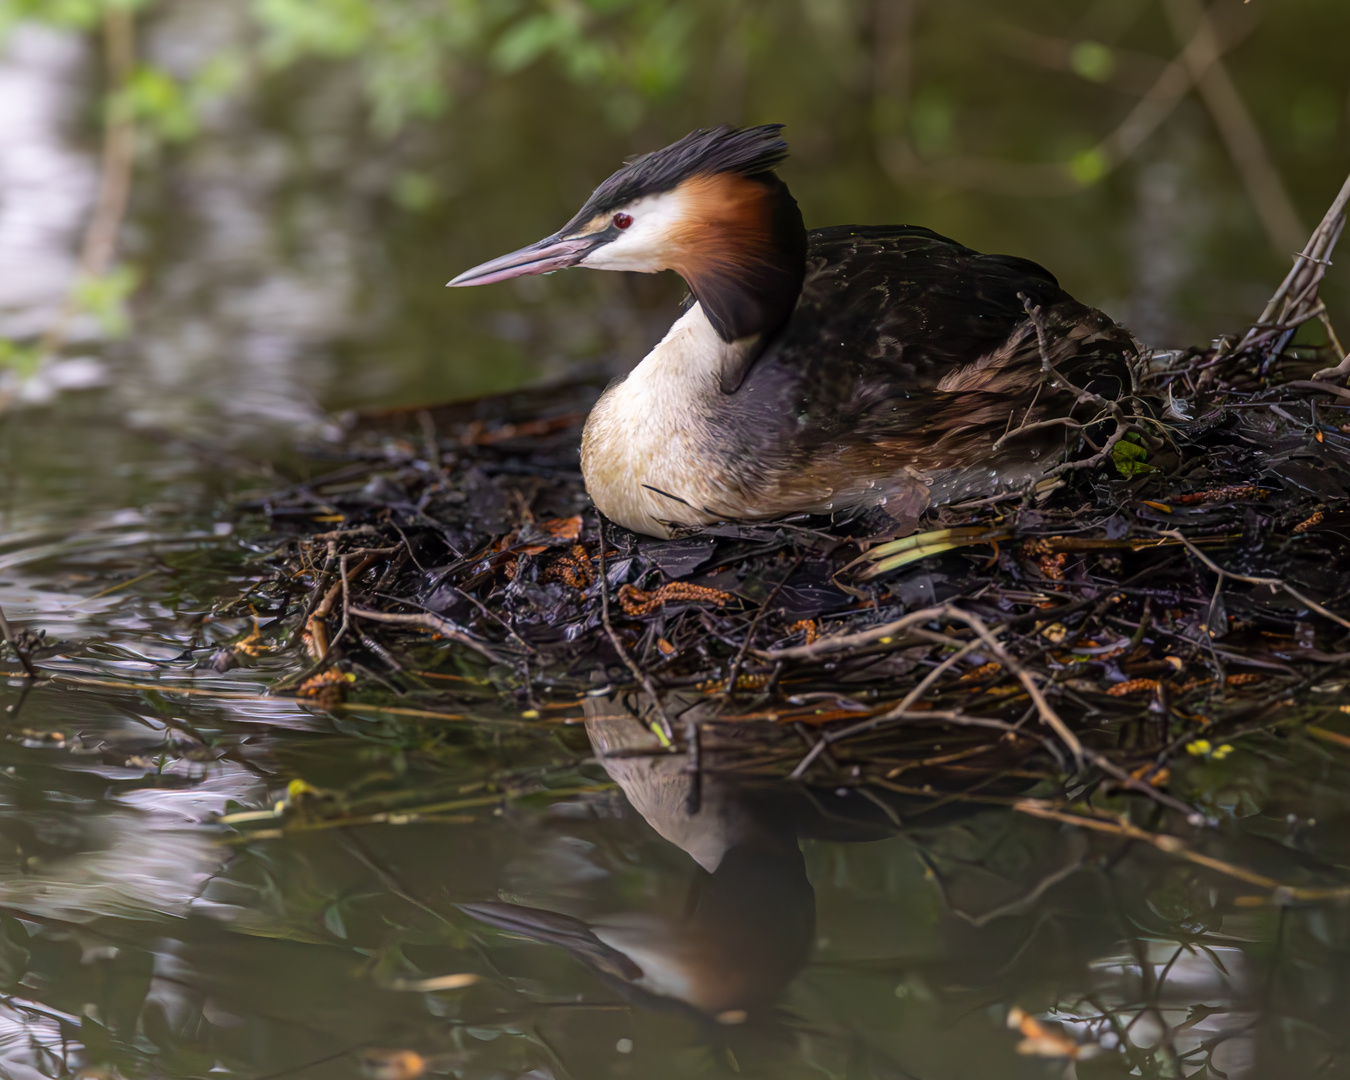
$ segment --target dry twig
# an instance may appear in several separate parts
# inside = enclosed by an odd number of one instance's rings
[[[0,608],[0,639],[9,645],[30,679],[38,678],[39,674],[32,662],[27,650],[21,646],[8,621],[2,608]]]
[[[606,564],[606,551],[605,518],[599,515],[598,525],[599,549],[598,559],[602,608],[602,623],[611,644],[625,665],[646,691],[656,712],[659,727],[654,731],[667,747],[673,744],[673,730],[662,701],[655,689],[650,678],[637,664],[629,654],[621,639],[613,627],[610,617],[609,588]]]

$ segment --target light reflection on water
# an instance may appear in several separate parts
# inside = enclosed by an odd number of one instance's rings
[[[80,104],[79,77],[87,51],[73,36],[25,24],[9,34],[0,58],[0,146],[6,148],[0,159],[0,265],[24,270],[0,275],[0,336],[21,337],[42,333],[59,308],[77,265],[78,238],[95,193],[96,169],[90,157],[74,148],[66,136],[73,114]]]

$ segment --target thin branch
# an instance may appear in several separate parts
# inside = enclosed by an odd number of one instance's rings
[[[1187,847],[1184,842],[1175,836],[1153,833],[1118,818],[1065,811],[1041,800],[1025,799],[1014,804],[1014,809],[1027,815],[1114,835],[1149,844],[1162,852],[1210,869],[1233,879],[1275,893],[1275,899],[1283,897],[1293,900],[1322,900],[1350,896],[1350,887],[1303,887],[1287,885],[1261,874],[1195,851]]]
[[[760,622],[787,581],[803,562],[805,555],[798,557],[783,576],[775,585],[754,615],[747,630],[746,635],[729,668],[724,692],[729,699],[734,696],[736,685],[746,654],[752,643]]]
[[[26,674],[31,680],[39,678],[39,673],[34,666],[28,651],[21,646],[6,617],[2,607],[0,607],[0,637],[11,649],[23,667]]]
[[[121,96],[128,84],[136,63],[134,14],[128,6],[108,5],[103,14],[104,49],[109,81],[104,130],[99,189],[92,217],[83,239],[76,281],[68,291],[59,314],[38,343],[37,354],[44,361],[59,352],[65,342],[70,323],[79,308],[78,286],[85,281],[103,276],[111,267],[115,256],[117,240],[130,198],[135,142],[134,122]]]
[[[1298,601],[1319,614],[1350,631],[1350,622],[1307,597],[1279,578],[1242,575],[1226,570],[1215,563],[1188,539],[1177,531],[1159,529],[1158,534],[1172,538],[1180,542],[1206,566],[1221,577],[1249,584],[1281,589]]]
[[[1274,251],[1283,254],[1295,248],[1305,231],[1286,189],[1266,150],[1259,130],[1221,59],[1221,52],[1210,14],[1198,0],[1165,0],[1163,6],[1176,38],[1199,42],[1198,47],[1184,49],[1181,58],[1240,174]]]
[[[1310,390],[1350,400],[1350,391],[1327,382],[1302,380],[1293,380],[1279,385],[1281,389],[1288,387]],[[1339,368],[1318,372],[1318,376],[1324,376],[1330,372],[1338,375],[1342,373]]]
[[[598,561],[602,607],[602,624],[613,647],[635,678],[645,689],[657,714],[659,725],[653,725],[654,731],[667,747],[673,745],[673,730],[662,701],[655,689],[650,678],[637,664],[629,654],[621,639],[613,627],[610,616],[609,588],[606,563],[606,551],[605,518],[598,513],[599,556]]]
[[[1235,355],[1260,351],[1272,358],[1279,355],[1299,325],[1320,313],[1316,290],[1330,263],[1330,257],[1345,226],[1347,206],[1350,202],[1350,176],[1342,187],[1302,250],[1295,258],[1293,266],[1264,308],[1259,318],[1231,350],[1220,347],[1219,358],[1230,352]],[[1345,360],[1337,367],[1316,372],[1315,379],[1324,380],[1350,373]]]
[[[1165,67],[1121,122],[1082,157],[1092,159],[1098,167],[1089,178],[1076,173],[1072,162],[1026,162],[975,155],[928,159],[921,156],[906,135],[876,138],[876,156],[895,182],[908,183],[915,177],[1022,197],[1070,194],[1088,187],[1129,160],[1152,134],[1168,119],[1195,85],[1195,80],[1206,75],[1224,52],[1233,48],[1255,25],[1255,19],[1231,29],[1221,43],[1208,20]],[[875,64],[873,100],[906,105],[910,96],[911,52],[917,0],[895,0],[877,5],[878,19],[874,39],[893,43],[891,52]]]
[[[1056,417],[1020,426],[1007,432],[997,440],[990,448],[990,452],[996,452],[1002,448],[1006,442],[1014,438],[1034,431],[1056,426],[1064,426],[1079,430],[1089,426],[1083,423],[1068,417]]]
[[[901,631],[926,622],[948,619],[963,623],[971,629],[1000,663],[1021,682],[1034,703],[1040,720],[1052,729],[1068,749],[1080,768],[1085,757],[1081,743],[1050,704],[1032,675],[1013,658],[979,617],[949,604],[944,604],[914,612],[896,621],[859,633],[828,638],[811,645],[779,650],[756,651],[759,656],[769,659],[812,659],[894,636]]]
[[[1036,706],[1039,719],[1053,730],[1069,750],[1081,770],[1085,751],[1079,740],[1049,703],[1031,674],[1003,648],[983,621],[978,616],[953,608],[953,617],[965,622],[984,642],[1003,666],[1018,678]]]
[[[1137,429],[1118,402],[1108,399],[1072,382],[1057,368],[1050,356],[1041,308],[1032,304],[1027,294],[1018,293],[1025,311],[1035,331],[1044,374],[1051,375],[1064,387],[1077,391],[1078,397],[1076,403],[1091,402],[1116,421],[1115,429],[1101,448],[1088,458],[1067,460],[1047,471],[1041,480],[1049,479],[1067,472],[1094,468],[1111,456],[1116,446],[1128,434]]]
[[[391,613],[344,605],[346,612],[357,618],[392,624],[421,627],[438,633],[447,639],[463,645],[479,653],[494,663],[506,663],[499,654],[476,640],[453,623],[430,612],[404,613]]]

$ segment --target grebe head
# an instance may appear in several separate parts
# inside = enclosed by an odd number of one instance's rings
[[[552,236],[464,272],[448,283],[452,286],[478,285],[580,265],[598,269],[655,272],[670,269],[680,273],[721,338],[729,342],[758,336],[762,340],[785,320],[797,300],[805,270],[806,233],[796,202],[773,170],[788,154],[778,123],[742,129],[727,126],[695,131],[667,148],[637,157],[602,183],[568,224]]]

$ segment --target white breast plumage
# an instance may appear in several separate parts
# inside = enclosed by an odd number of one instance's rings
[[[623,381],[610,386],[591,412],[582,439],[581,462],[587,490],[596,506],[615,523],[647,535],[670,536],[670,525],[705,525],[726,516],[707,508],[726,504],[729,491],[712,448],[719,443],[707,423],[711,403],[720,395],[719,378],[728,353],[746,346],[722,342],[697,303],[674,323],[664,338]]]

